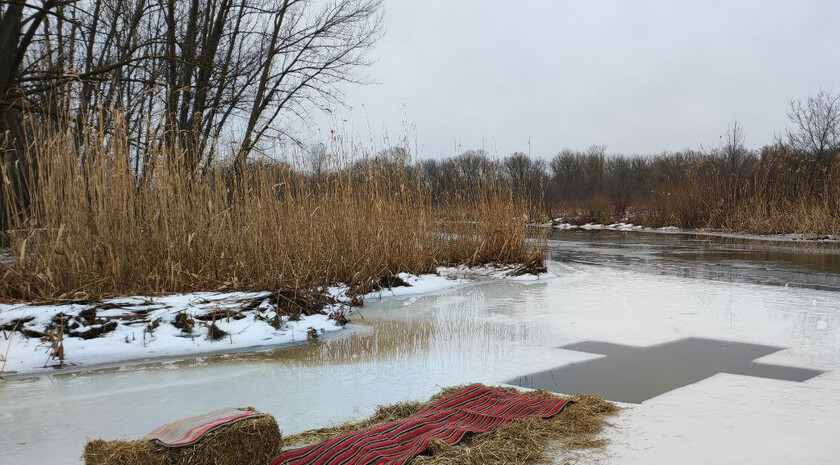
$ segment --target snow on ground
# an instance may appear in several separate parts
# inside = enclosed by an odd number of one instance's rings
[[[496,266],[486,265],[485,266],[469,267],[462,266],[458,267],[441,267],[437,269],[439,274],[450,279],[459,279],[474,280],[478,278],[491,279],[501,279],[517,281],[535,281],[544,280],[556,277],[555,273],[549,272],[541,273],[537,275],[528,273],[524,274],[518,274],[519,265]]]
[[[577,225],[564,222],[560,222],[556,223],[552,223],[551,227],[562,230],[571,230],[575,229],[588,230],[602,230],[625,231],[639,231],[643,230],[648,231],[668,231],[672,229],[670,227],[660,228],[653,228],[621,222],[607,225],[595,223],[588,223],[581,225]]]
[[[330,315],[351,311],[346,286],[329,288],[327,294],[338,302],[323,308],[322,313],[301,317],[296,321],[277,313],[271,302],[271,293],[198,293],[157,297],[131,297],[112,299],[93,304],[37,305],[0,305],[0,374],[49,373],[55,368],[70,370],[127,361],[179,357],[271,347],[301,342],[318,335],[342,329],[343,325]],[[386,298],[439,292],[483,278],[528,280],[539,278],[532,275],[513,277],[508,275],[515,267],[439,268],[437,274],[414,275],[403,273],[398,275],[406,285],[367,294],[363,299],[368,301]],[[62,318],[64,323],[61,345],[64,355],[63,362],[54,350],[57,344],[53,338],[60,332]],[[188,319],[191,329],[184,329],[182,319]]]
[[[730,232],[702,229],[685,229],[674,226],[669,226],[656,228],[621,222],[609,224],[587,223],[582,225],[578,225],[560,221],[556,221],[542,226],[550,227],[561,230],[576,230],[597,231],[601,230],[630,232],[639,231],[667,234],[701,235],[725,238],[769,241],[778,242],[812,242],[835,243],[840,242],[840,236],[832,235],[778,234],[756,234],[737,232]]]
[[[97,304],[80,305],[76,304],[39,306],[15,305],[0,305],[0,327],[7,329],[0,334],[0,350],[6,349],[4,373],[37,373],[62,365],[53,352],[50,336],[39,337],[34,333],[27,337],[19,331],[12,331],[15,325],[32,332],[58,333],[56,321],[66,314],[63,340],[64,368],[78,368],[129,360],[183,356],[284,344],[307,340],[311,328],[318,334],[340,330],[341,326],[325,314],[305,315],[298,321],[290,321],[288,316],[278,316],[268,301],[269,293],[196,293],[161,297],[132,297],[108,300]],[[180,313],[191,320],[192,330],[185,330],[174,326]],[[201,322],[200,317],[215,313],[220,316]],[[247,304],[257,305],[251,311],[239,311]],[[209,337],[213,325],[224,333],[215,330],[216,340]],[[93,335],[100,331],[107,331],[97,337]]]
[[[464,266],[450,267],[438,267],[435,274],[414,275],[407,273],[401,273],[396,276],[409,285],[405,286],[397,286],[390,288],[384,288],[378,291],[369,293],[364,296],[364,300],[368,302],[391,297],[402,297],[422,294],[437,293],[456,286],[472,283],[479,280],[496,279],[503,279],[517,281],[531,281],[548,279],[556,276],[548,272],[537,275],[531,274],[515,275],[519,265],[505,265],[501,266],[489,265],[471,267]],[[350,300],[347,295],[348,287],[344,286],[337,286],[328,288],[328,294],[335,299],[342,301]]]
[[[473,281],[462,276],[451,275],[448,268],[439,267],[437,274],[414,275],[407,273],[401,273],[396,276],[407,284],[407,286],[395,286],[391,288],[384,288],[378,291],[369,293],[363,296],[365,301],[370,301],[390,297],[398,297],[412,295],[438,292]],[[336,286],[328,288],[328,294],[335,299],[342,301],[347,301],[351,299],[346,295],[349,290],[348,286]]]

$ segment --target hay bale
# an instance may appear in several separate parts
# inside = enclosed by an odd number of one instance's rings
[[[244,420],[212,431],[195,444],[189,446],[172,449],[157,445],[148,440],[116,441],[108,441],[94,438],[87,443],[83,456],[86,465],[234,465],[266,463],[280,452],[281,435],[275,419],[268,414],[262,417]]]

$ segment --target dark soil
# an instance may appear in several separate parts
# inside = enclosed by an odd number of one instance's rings
[[[158,328],[161,323],[161,319],[159,318],[155,318],[151,323],[147,324],[146,329],[147,332],[151,334]]]
[[[36,317],[26,317],[13,320],[0,327],[0,330],[12,332],[17,331],[26,337],[33,338],[43,338],[44,333],[26,328],[25,324],[33,321]]]
[[[363,296],[367,294],[400,287],[411,287],[411,285],[400,277],[389,272],[382,276],[367,283],[353,286],[346,294],[351,298],[349,305],[353,307],[359,307],[363,306]]]
[[[295,290],[284,290],[271,295],[268,299],[269,303],[275,307],[276,313],[288,316],[290,320],[295,321],[299,320],[301,316],[309,316],[321,313],[324,306],[337,302],[332,298],[324,295],[319,292]]]
[[[389,272],[388,274],[384,275],[378,279],[373,281],[369,285],[360,287],[360,294],[366,294],[372,292],[378,292],[383,290],[387,290],[400,287],[410,287],[412,286],[400,277]]]
[[[16,319],[9,322],[4,325],[0,326],[0,330],[5,331],[13,331],[22,330],[25,323],[33,321],[36,317],[23,317],[25,318]]]
[[[349,321],[346,316],[344,310],[337,310],[329,313],[328,319],[334,320],[338,326],[342,326],[346,325]]]
[[[20,329],[19,332],[25,336],[31,338],[35,338],[39,339],[44,337],[45,333],[36,330],[26,329]]]
[[[112,321],[104,324],[100,325],[93,326],[88,329],[84,331],[72,331],[67,333],[68,336],[81,338],[86,340],[93,339],[102,335],[113,331],[117,328],[118,324]]]
[[[197,320],[206,322],[207,321],[213,321],[227,319],[240,320],[246,317],[240,310],[232,310],[226,309],[224,310],[215,310],[211,312],[201,315],[196,315],[194,318]]]
[[[97,311],[95,308],[91,308],[82,311],[78,313],[78,318],[82,319],[88,326],[93,325],[97,323]]]
[[[544,258],[540,257],[537,257],[519,266],[513,270],[509,274],[512,276],[520,276],[524,275],[529,274],[537,275],[538,274],[547,272],[547,269]]]

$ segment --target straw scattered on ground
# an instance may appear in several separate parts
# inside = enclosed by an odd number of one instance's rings
[[[424,454],[412,460],[411,464],[434,465],[509,465],[542,463],[552,460],[551,454],[603,448],[608,442],[601,434],[609,424],[608,419],[619,411],[618,407],[596,396],[577,395],[569,397],[574,401],[559,414],[549,419],[534,418],[513,422],[493,432],[469,436],[459,444],[450,446],[440,441],[435,442]],[[380,423],[402,419],[416,413],[436,400],[461,390],[464,385],[445,389],[427,402],[408,402],[378,407],[374,415],[362,421],[307,431],[283,439],[283,447],[287,449],[299,447],[335,437]],[[534,391],[533,394],[546,397],[557,395],[546,391]],[[496,388],[510,392],[519,392],[512,388]]]

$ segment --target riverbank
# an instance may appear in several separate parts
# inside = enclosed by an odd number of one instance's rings
[[[0,305],[0,375],[26,375],[76,371],[123,362],[204,355],[276,348],[312,340],[343,329],[354,309],[366,301],[438,292],[483,279],[539,280],[539,275],[521,273],[520,266],[510,266],[439,267],[434,274],[413,275],[402,273],[362,295],[353,294],[349,286],[336,286],[325,289],[319,294],[304,295],[264,292],[204,292],[164,296],[136,296],[87,302],[47,305],[30,304]]]
[[[531,225],[561,230],[575,230],[596,231],[601,230],[627,232],[642,232],[662,234],[692,235],[747,240],[779,242],[804,243],[823,243],[840,245],[840,236],[829,234],[760,234],[743,231],[731,231],[701,228],[695,229],[681,228],[674,226],[656,227],[626,222],[605,223],[582,222],[568,222],[561,218],[559,218],[547,223],[535,223]]]

